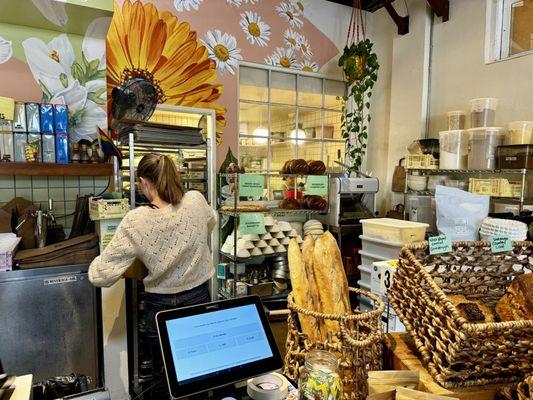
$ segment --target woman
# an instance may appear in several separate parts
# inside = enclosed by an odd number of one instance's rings
[[[139,187],[150,202],[150,207],[140,207],[131,211],[124,217],[113,238],[101,255],[92,262],[89,269],[89,279],[96,286],[109,287],[119,280],[137,258],[146,266],[148,272],[143,281],[147,293],[146,306],[146,318],[148,337],[152,353],[154,385],[152,391],[152,399],[165,399],[169,398],[155,321],[155,314],[162,310],[210,302],[208,282],[214,272],[211,255],[208,245],[208,236],[216,222],[216,214],[199,191],[190,191],[185,193],[180,181],[179,173],[174,164],[167,156],[152,153],[144,156],[140,162],[137,171]]]

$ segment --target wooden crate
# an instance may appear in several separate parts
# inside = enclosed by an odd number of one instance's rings
[[[499,384],[495,384],[480,386],[474,386],[466,388],[460,388],[446,389],[439,385],[431,376],[420,360],[416,353],[415,346],[409,334],[403,333],[390,333],[385,335],[385,368],[397,370],[405,370],[418,371],[420,375],[420,381],[419,390],[435,394],[458,398],[462,400],[496,400],[498,390],[505,385]]]

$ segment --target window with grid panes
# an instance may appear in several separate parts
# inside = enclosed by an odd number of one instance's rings
[[[239,162],[250,172],[279,171],[287,160],[298,158],[309,160],[322,160],[330,171],[339,171],[343,168],[335,162],[344,162],[345,146],[341,131],[341,114],[342,104],[340,98],[344,93],[344,85],[342,81],[333,80],[314,74],[305,74],[253,66],[241,65],[239,71]]]

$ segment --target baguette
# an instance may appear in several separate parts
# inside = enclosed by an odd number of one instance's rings
[[[322,312],[320,302],[318,287],[315,276],[313,268],[313,254],[315,242],[312,236],[308,235],[305,239],[303,243],[302,250],[302,255],[304,266],[308,281],[310,296],[311,296],[312,310],[318,312]],[[317,326],[317,336],[320,336],[320,332]]]
[[[288,258],[293,297],[295,304],[306,310],[313,310],[311,295],[309,289],[309,285],[302,256],[296,239],[294,237],[290,242],[288,248]],[[313,342],[316,340],[317,328],[316,319],[305,315],[299,314],[299,319],[301,327],[303,333],[308,335],[309,339]]]
[[[322,313],[331,314],[344,315],[352,313],[349,298],[349,293],[348,284],[341,258],[340,250],[334,237],[329,232],[325,232],[324,236],[316,240],[313,255],[313,269],[318,289],[321,309]],[[323,340],[327,338],[328,333],[335,335],[339,330],[339,322],[332,320],[326,320],[324,324],[320,327]]]
[[[496,312],[502,321],[506,321],[533,320],[533,274],[525,274],[515,278],[508,288],[506,292],[498,302],[496,306]]]

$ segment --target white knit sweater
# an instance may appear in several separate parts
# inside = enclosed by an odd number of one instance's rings
[[[199,286],[210,278],[214,271],[211,253],[208,246],[208,236],[216,222],[216,214],[199,191],[188,191],[178,206],[169,205],[161,209],[154,209],[147,207],[140,207],[128,212],[120,224],[113,238],[100,256],[94,259],[89,268],[89,279],[95,286],[108,287],[117,282],[127,269],[131,266],[135,259],[141,260],[149,271],[144,280],[145,290],[152,293],[167,294],[178,293]]]

